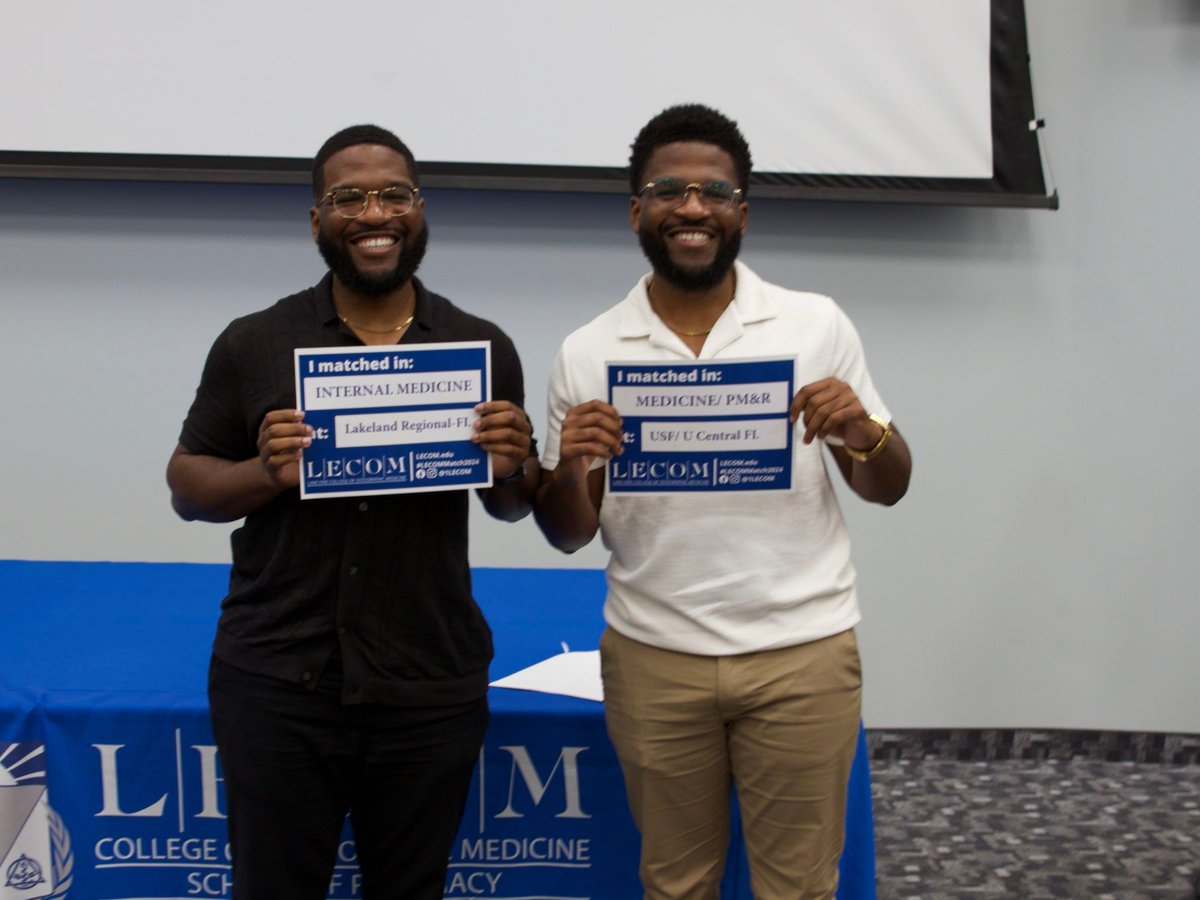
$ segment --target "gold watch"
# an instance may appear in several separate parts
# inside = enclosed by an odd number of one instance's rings
[[[876,445],[866,451],[854,449],[848,445],[843,445],[843,448],[852,459],[859,462],[867,462],[879,455],[886,448],[892,437],[894,430],[891,423],[875,415],[870,415],[869,419],[883,429],[882,435]]]

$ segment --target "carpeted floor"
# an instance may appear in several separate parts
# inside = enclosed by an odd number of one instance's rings
[[[1200,870],[1200,767],[1189,755],[1184,763],[1116,761],[1089,758],[985,759],[908,758],[877,735],[871,735],[878,895],[881,900],[953,900],[957,898],[1010,898],[1014,900],[1138,900],[1142,898],[1192,900]]]

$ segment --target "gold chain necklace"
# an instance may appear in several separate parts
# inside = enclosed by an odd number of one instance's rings
[[[653,301],[652,294],[653,281],[647,282],[647,296],[653,311],[657,314],[660,319],[670,330],[678,335],[691,337],[698,336],[706,336],[711,333],[713,325],[704,330],[693,331],[683,330],[675,327],[662,316],[661,312],[656,309]]]
[[[660,315],[660,319],[666,324],[669,329],[678,335],[683,336],[706,336],[711,333],[712,328],[703,330],[691,331],[679,329],[669,323]]]
[[[381,329],[375,329],[366,327],[355,323],[347,317],[339,312],[338,317],[344,324],[357,331],[361,331],[372,334],[388,334],[402,331],[410,325],[415,318],[415,312],[399,325],[391,328]]]

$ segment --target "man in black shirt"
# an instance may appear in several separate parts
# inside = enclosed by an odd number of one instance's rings
[[[235,900],[316,900],[327,895],[344,818],[351,814],[366,900],[442,898],[448,857],[487,720],[487,673],[492,651],[490,631],[471,595],[467,548],[468,499],[464,490],[299,500],[299,455],[313,437],[295,403],[294,348],[489,340],[491,345],[493,400],[480,405],[473,439],[492,456],[494,485],[478,493],[490,515],[513,522],[527,514],[539,474],[518,356],[509,338],[493,324],[461,311],[414,278],[428,238],[415,161],[398,137],[376,126],[353,126],[329,138],[313,162],[312,234],[331,271],[319,284],[230,324],[214,343],[167,473],[174,509],[185,519],[246,522],[233,534],[230,590],[222,604],[209,679],[210,710],[226,782]]]

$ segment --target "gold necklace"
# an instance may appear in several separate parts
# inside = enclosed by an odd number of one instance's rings
[[[683,330],[675,327],[662,316],[661,312],[656,309],[652,297],[652,291],[653,281],[647,282],[647,296],[653,311],[657,314],[660,319],[670,330],[678,335],[691,337],[696,336],[706,336],[711,333],[713,325],[704,330],[693,331]]]
[[[340,320],[349,327],[357,331],[361,331],[372,334],[388,334],[402,331],[412,323],[415,317],[415,312],[399,325],[391,328],[381,329],[375,329],[366,327],[355,323],[339,312],[337,314]]]
[[[691,331],[679,329],[667,323],[664,318],[664,324],[667,324],[668,328],[678,335],[683,336],[706,336],[711,333],[712,328],[704,330]]]

